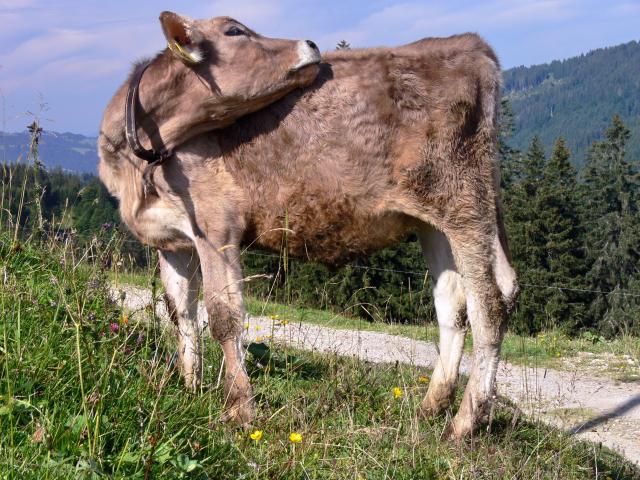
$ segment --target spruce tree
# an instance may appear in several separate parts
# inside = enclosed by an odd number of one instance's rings
[[[510,146],[509,140],[513,135],[515,129],[514,124],[513,113],[508,99],[503,99],[501,103],[501,111],[498,135],[498,156],[501,174],[501,188],[503,197],[508,203],[511,190],[520,175],[519,168],[519,158],[520,152]]]
[[[533,333],[546,329],[557,327],[570,331],[580,324],[583,316],[585,298],[582,292],[565,289],[579,289],[583,287],[585,270],[583,240],[583,227],[579,208],[579,188],[575,171],[569,160],[570,154],[562,139],[558,140],[550,159],[546,161],[543,144],[538,137],[534,137],[528,151],[521,161],[517,180],[510,190],[507,212],[507,223],[514,264],[522,287],[515,313],[510,317],[511,328],[521,333]]]
[[[548,281],[545,266],[545,245],[544,230],[540,213],[536,206],[538,199],[538,190],[541,184],[546,160],[543,145],[538,137],[534,137],[529,149],[522,159],[513,177],[519,180],[511,184],[505,192],[505,219],[514,265],[522,287],[518,300],[516,312],[510,318],[510,327],[518,332],[531,333],[541,330],[545,323],[545,318],[539,306],[546,303],[547,290],[536,287]]]
[[[587,300],[583,291],[586,269],[584,243],[584,228],[579,208],[580,192],[577,181],[577,173],[570,161],[570,153],[562,138],[557,140],[551,157],[545,166],[542,177],[543,181],[537,192],[536,207],[540,216],[541,232],[544,239],[545,252],[542,266],[545,270],[547,297],[547,302],[543,305],[547,328],[559,326],[565,329],[572,330],[582,325],[584,320],[584,307]]]
[[[604,141],[594,143],[590,151],[584,175],[585,192],[583,199],[587,229],[588,260],[590,267],[587,277],[589,288],[595,292],[591,303],[589,311],[590,323],[604,333],[610,335],[635,329],[640,330],[635,320],[640,313],[638,298],[629,294],[628,290],[637,290],[640,280],[638,269],[640,258],[640,222],[638,218],[638,202],[639,184],[635,166],[626,160],[626,146],[630,133],[619,117],[615,116],[606,132]]]
[[[509,190],[509,202],[507,206],[506,224],[509,234],[512,253],[520,274],[525,276],[527,271],[542,265],[544,241],[541,235],[539,212],[535,207],[539,187],[541,183],[546,160],[543,146],[538,137],[534,137],[529,150],[523,158],[518,174],[520,178]]]

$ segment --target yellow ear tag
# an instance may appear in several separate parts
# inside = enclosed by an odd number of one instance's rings
[[[172,52],[186,61],[190,63],[197,63],[196,61],[188,51],[184,50],[182,46],[177,42],[169,42],[168,47]]]

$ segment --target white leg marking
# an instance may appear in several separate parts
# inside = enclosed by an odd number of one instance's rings
[[[167,307],[177,324],[178,336],[178,348],[181,370],[188,388],[195,389],[200,384],[202,371],[201,366],[201,341],[197,318],[197,300],[200,284],[198,269],[198,261],[194,252],[184,252],[160,252],[160,265],[161,277],[168,298]]]
[[[431,382],[423,406],[434,413],[447,406],[456,386],[459,367],[462,356],[467,328],[465,314],[466,298],[461,276],[457,271],[448,241],[443,234],[430,227],[425,227],[419,234],[425,258],[434,283],[433,294],[439,328],[439,358],[434,369]]]
[[[494,262],[494,270],[498,286],[505,300],[509,303],[513,301],[518,289],[517,278],[515,270],[512,267],[508,259],[498,236],[496,236],[494,240],[494,251],[495,255]]]

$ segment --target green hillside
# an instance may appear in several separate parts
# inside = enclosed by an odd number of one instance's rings
[[[517,67],[504,72],[504,92],[514,111],[515,130],[512,142],[514,147],[525,150],[534,135],[538,135],[549,151],[557,137],[564,137],[576,164],[581,165],[592,142],[600,138],[614,114],[618,114],[631,131],[631,137],[627,146],[629,158],[640,158],[640,43],[634,41],[618,46],[600,49],[566,60],[528,67]]]

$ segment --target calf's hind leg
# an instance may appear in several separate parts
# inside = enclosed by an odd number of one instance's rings
[[[178,350],[179,366],[187,388],[194,392],[200,386],[202,371],[202,357],[200,333],[197,318],[197,299],[201,283],[198,258],[193,250],[184,250],[175,252],[165,251],[159,251],[160,274],[165,290],[165,299],[168,312],[178,331]]]
[[[433,283],[433,294],[439,329],[439,357],[435,366],[427,393],[421,404],[420,411],[422,415],[427,416],[437,414],[450,406],[455,395],[458,377],[458,371],[463,352],[464,343],[467,330],[466,299],[461,276],[457,270],[448,240],[441,232],[429,226],[425,225],[418,233],[422,248]]]
[[[451,433],[454,438],[459,439],[472,433],[475,427],[485,416],[495,390],[495,380],[503,334],[505,311],[505,302],[498,285],[494,271],[494,259],[493,242],[490,235],[485,232],[468,229],[448,236],[457,265],[462,275],[467,304],[467,312],[473,336],[473,365],[460,407],[453,421]]]

